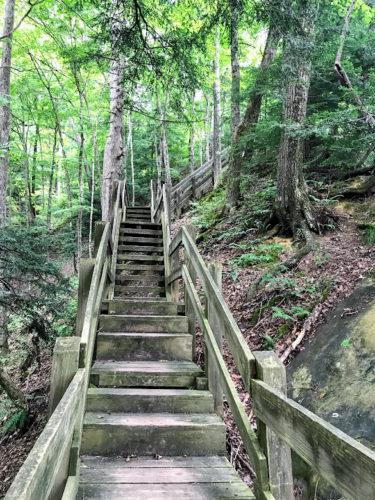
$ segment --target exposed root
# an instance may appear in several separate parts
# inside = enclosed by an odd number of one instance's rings
[[[340,196],[349,198],[350,197],[363,196],[369,194],[375,186],[375,175],[373,176],[372,176],[366,181],[356,188],[344,188],[334,195],[336,196]]]
[[[305,336],[306,333],[311,329],[311,325],[316,321],[322,311],[323,305],[319,303],[315,308],[312,313],[309,317],[305,322],[300,332],[297,337],[294,341],[284,352],[280,357],[280,361],[284,363],[288,358],[291,353],[299,346]]]

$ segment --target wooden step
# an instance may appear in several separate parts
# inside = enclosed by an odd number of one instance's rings
[[[104,409],[109,412],[160,413],[212,413],[214,410],[212,394],[208,391],[191,390],[181,389],[161,389],[139,388],[89,388],[88,393],[86,411],[100,411]]]
[[[120,261],[145,261],[152,263],[157,262],[161,262],[165,261],[163,256],[151,255],[134,254],[128,253],[119,253],[117,256],[117,260]]]
[[[121,275],[116,275],[116,284],[120,285],[126,282],[137,282],[150,283],[150,285],[153,283],[159,283],[164,284],[165,282],[165,278],[164,274],[160,275],[160,274],[155,275],[145,274],[125,274]]]
[[[108,314],[147,315],[156,315],[160,314],[166,316],[173,316],[184,313],[184,304],[182,303],[171,302],[156,300],[151,300],[146,302],[137,300],[114,300],[108,302]]]
[[[164,272],[165,268],[164,265],[160,264],[117,264],[116,267],[116,272],[120,272],[124,270],[129,271],[141,271]]]
[[[185,333],[164,333],[150,332],[146,333],[132,332],[112,332],[100,331],[97,336],[96,359],[101,360],[132,361],[159,361],[163,360],[192,361],[192,335]]]
[[[148,244],[163,245],[163,241],[162,238],[146,237],[142,237],[126,235],[125,236],[121,235],[120,234],[119,240],[121,243],[124,242],[127,244],[135,244],[133,245]]]
[[[144,208],[138,207],[127,207],[126,212],[127,213],[143,213],[150,214],[151,212],[151,211],[150,207],[142,207]]]
[[[188,318],[184,316],[163,316],[157,315],[153,316],[135,315],[118,315],[113,314],[109,315],[100,315],[100,330],[107,332],[117,332],[168,333],[172,333],[176,332],[181,333],[186,333],[189,331]]]
[[[94,385],[105,387],[130,387],[187,388],[196,386],[196,377],[201,377],[204,373],[195,363],[187,361],[167,361],[163,362],[157,361],[113,362],[95,361],[91,371],[91,380]]]
[[[126,235],[139,235],[143,237],[149,236],[154,237],[158,237],[158,236],[162,237],[162,231],[160,230],[148,229],[128,228],[121,228],[120,231],[120,237]]]
[[[135,213],[130,212],[129,214],[127,211],[126,216],[126,221],[135,219],[137,220],[141,220],[150,221],[151,223],[151,219],[150,214],[138,213],[133,212]]]
[[[205,414],[136,413],[123,413],[87,412],[84,418],[81,453],[85,454],[128,455],[139,455],[184,456],[225,455],[226,451],[225,441],[226,435],[226,427],[222,420],[216,415],[211,413]]]
[[[115,294],[123,295],[124,294],[141,294],[137,296],[141,297],[144,293],[152,294],[154,296],[155,296],[166,293],[165,292],[165,288],[163,287],[149,286],[129,286],[115,285]]]
[[[163,253],[163,247],[150,245],[149,246],[133,245],[127,245],[119,244],[118,247],[118,252],[137,252],[158,253]]]
[[[149,229],[162,230],[162,224],[158,223],[147,222],[143,220],[135,220],[131,219],[133,220],[126,220],[125,222],[121,223],[121,228],[127,228],[136,226],[140,226],[142,229],[145,228]]]
[[[83,483],[79,485],[77,500],[125,500],[138,500],[142,499],[153,500],[174,500],[178,499],[191,500],[240,500],[255,499],[250,489],[242,481],[238,481],[224,482],[196,482],[189,484],[171,484],[165,483],[159,484],[157,474],[153,483],[144,484],[140,478],[138,479],[139,483],[135,483],[125,484],[121,480],[116,484],[111,483],[107,484],[96,483],[92,484],[88,483]]]

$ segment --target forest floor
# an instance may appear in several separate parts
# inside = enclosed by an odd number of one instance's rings
[[[217,238],[217,226],[206,231],[204,240],[199,243],[199,249],[206,262],[221,262],[223,266],[223,295],[251,350],[273,349],[280,358],[300,333],[304,334],[303,341],[286,359],[285,364],[289,364],[290,360],[311,341],[318,326],[324,322],[326,317],[344,298],[348,297],[362,280],[371,273],[374,266],[375,248],[364,241],[364,235],[357,225],[372,222],[374,218],[375,198],[369,198],[363,201],[339,202],[330,208],[338,218],[334,229],[316,238],[319,250],[306,256],[295,269],[271,281],[248,302],[247,297],[248,289],[255,278],[266,270],[263,264],[249,267],[238,267],[237,263],[246,247],[251,248],[254,236],[237,239],[232,247],[225,239]],[[227,449],[230,460],[247,484],[251,486],[254,475],[249,459],[244,450],[230,410],[225,407],[225,419],[227,426]],[[245,390],[228,348],[224,344],[224,357],[252,425],[256,426],[249,396]],[[287,238],[275,237],[261,241],[265,245],[282,245],[282,249],[277,259],[281,261],[293,253],[292,240]],[[199,333],[197,337],[198,351],[198,363],[204,365],[204,343]],[[173,232],[181,225],[192,223],[193,215],[188,213],[174,225]],[[230,234],[233,227],[229,224],[220,226],[221,231]],[[345,311],[349,316],[353,311]],[[295,498],[299,498],[298,490]]]

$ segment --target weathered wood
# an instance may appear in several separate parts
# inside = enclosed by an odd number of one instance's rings
[[[361,499],[365,500],[375,498],[375,453],[330,424],[287,397],[276,389],[261,381],[253,380],[252,387],[253,406],[255,413],[264,423],[284,440],[305,462],[311,466],[327,481],[348,499]]]
[[[184,264],[183,270],[186,292],[190,299],[193,308],[206,342],[208,349],[212,355],[211,361],[215,363],[219,379],[242,439],[246,450],[254,467],[257,477],[257,488],[260,490],[269,490],[267,467],[267,463],[266,458],[261,449],[257,438],[251,426],[228,371],[212,330],[207,318],[206,318],[193,282],[187,268]]]
[[[189,324],[189,333],[193,336],[192,349],[192,359],[195,360],[196,358],[196,315],[192,301],[190,296],[186,290],[186,283],[185,285],[184,292],[185,310],[185,314],[188,318]],[[195,286],[196,280],[196,274],[194,266],[189,254],[184,247],[184,261],[189,274],[192,281]],[[191,239],[194,243],[196,239],[196,228],[192,225],[188,225],[186,228],[187,233]],[[181,235],[183,234],[181,231]]]
[[[169,285],[173,283],[177,280],[179,280],[182,276],[182,267],[180,266],[178,266],[169,276],[167,280],[167,285]],[[178,296],[176,299],[172,299],[173,301],[177,301],[178,300]]]
[[[227,341],[236,364],[243,379],[246,388],[249,392],[251,379],[255,374],[255,359],[248,346],[243,336],[231,314],[227,305],[224,300],[213,279],[207,271],[205,264],[186,228],[182,227],[183,237],[183,242],[185,250],[197,274],[205,292],[216,311],[218,315],[218,318],[222,325],[224,336]]]
[[[53,497],[59,499],[67,476],[69,451],[74,427],[78,417],[83,413],[86,387],[84,370],[79,369],[73,379],[65,393],[25,461],[12,484],[5,497],[6,500],[39,500],[49,498],[52,491],[60,491],[60,495]]]
[[[76,336],[81,336],[84,318],[92,277],[93,271],[95,264],[95,259],[81,258],[80,261],[79,274],[78,297],[77,309],[76,326]]]
[[[97,255],[104,229],[107,223],[104,221],[97,221],[96,223],[95,221],[94,234],[94,241],[93,252],[93,256],[96,257]]]
[[[208,374],[209,386],[214,398],[214,404],[216,413],[223,417],[223,390],[220,383],[220,376],[217,371],[216,363],[211,361],[211,354],[210,350],[207,350],[208,367]],[[220,352],[222,354],[222,349],[223,335],[221,323],[219,317],[215,308],[207,295],[206,294],[207,306],[207,318],[214,334],[215,339]],[[212,277],[221,294],[222,288],[222,263],[210,263],[207,267],[209,273]]]
[[[269,475],[270,489],[276,500],[294,500],[292,465],[290,448],[269,428],[260,420],[258,420],[258,434],[260,443],[267,458]],[[273,351],[263,351],[261,352],[254,352],[257,368],[257,377],[264,382],[286,394],[286,370],[284,366]]]
[[[48,415],[51,416],[64,394],[78,369],[80,346],[80,339],[77,337],[62,337],[57,339],[54,347],[51,379]]]

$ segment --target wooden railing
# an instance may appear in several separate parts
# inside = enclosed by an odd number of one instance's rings
[[[170,209],[170,217],[179,217],[183,209],[187,207],[189,202],[197,199],[209,191],[210,191],[214,184],[213,163],[213,158],[192,172],[177,184],[172,187],[168,196]],[[162,190],[158,194],[155,181],[151,181],[151,202],[152,216],[156,218],[160,212],[162,203]],[[229,157],[229,148],[225,148],[221,153],[221,167],[223,171],[227,168]]]
[[[170,202],[167,191],[163,188],[160,202],[155,213],[162,223],[164,243],[167,299],[177,301],[181,295],[180,282],[182,278],[186,314],[189,320],[189,329],[194,338],[197,320],[204,338],[206,349],[205,354],[206,372],[209,387],[214,397],[216,412],[222,414],[223,394],[230,408],[256,476],[255,491],[257,499],[290,500],[294,499],[291,459],[291,448],[322,477],[348,499],[375,500],[375,453],[286,396],[286,372],[284,366],[272,351],[251,352],[227,306],[221,293],[221,269],[219,264],[205,264],[195,244],[195,231],[193,226],[185,226],[179,229],[174,238],[170,238]],[[246,388],[252,399],[253,410],[257,418],[257,434],[252,429],[222,356],[223,339],[225,339]],[[197,287],[197,279],[199,284],[199,294]],[[180,251],[182,247],[183,259]]]
[[[112,204],[112,214],[110,222],[97,222],[95,229],[94,259],[81,259],[77,325],[77,337],[57,339],[54,353],[51,386],[50,419],[14,480],[5,498],[9,500],[42,500],[63,498],[65,500],[75,500],[78,487],[79,461],[79,453],[88,384],[102,300],[113,297],[119,228],[121,221],[125,219],[128,200],[125,180],[114,185]]]

